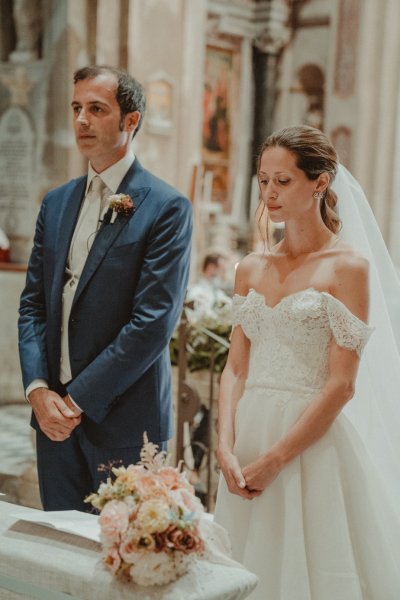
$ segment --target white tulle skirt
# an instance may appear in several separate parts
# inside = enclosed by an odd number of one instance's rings
[[[275,481],[259,497],[249,501],[229,493],[225,481],[221,476],[218,492],[215,519],[228,530],[232,541],[233,557],[258,576],[259,583],[250,600],[400,600],[400,507],[393,506],[383,484],[356,432],[342,413],[323,438],[308,449],[286,466]],[[236,435],[235,452],[242,466],[257,458],[283,436],[304,410],[311,399],[310,393],[255,388],[246,391],[239,403],[236,418]]]

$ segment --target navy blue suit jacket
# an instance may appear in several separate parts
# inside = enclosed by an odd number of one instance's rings
[[[187,286],[191,247],[192,213],[190,202],[173,188],[150,173],[136,159],[119,187],[118,193],[129,194],[137,210],[129,217],[118,214],[116,222],[101,226],[93,243],[76,291],[69,321],[69,339],[72,380],[67,385],[67,391],[84,412],[82,424],[90,442],[103,447],[124,447],[141,445],[146,430],[151,441],[165,441],[172,435],[169,341],[180,314]],[[38,217],[33,248],[28,268],[26,285],[21,297],[19,327],[19,348],[25,389],[36,378],[46,378],[51,389],[59,390],[61,314],[65,267],[72,236],[86,188],[86,177],[81,177],[49,192],[45,197]],[[31,423],[38,428],[34,415]]]

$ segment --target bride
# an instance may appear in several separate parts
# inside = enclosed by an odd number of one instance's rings
[[[322,131],[301,125],[282,130],[269,136],[261,151],[258,172],[262,200],[272,222],[285,222],[284,238],[267,253],[246,256],[237,268],[234,302],[234,325],[229,356],[220,384],[218,458],[222,472],[214,518],[230,532],[234,558],[242,562],[259,577],[259,585],[250,598],[264,600],[398,600],[400,596],[400,483],[399,450],[400,423],[396,382],[400,382],[400,361],[391,326],[387,282],[400,300],[400,288],[362,190],[348,172],[339,165],[336,152]],[[360,223],[369,221],[369,237],[360,232]],[[337,174],[338,208],[332,185]],[[371,249],[371,238],[378,241]]]

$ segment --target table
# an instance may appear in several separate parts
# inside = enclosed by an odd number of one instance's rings
[[[37,599],[42,600],[214,600],[241,600],[248,597],[257,584],[257,577],[233,561],[226,560],[226,564],[218,564],[200,560],[183,576],[177,581],[166,586],[145,588],[130,584],[123,584],[113,580],[111,574],[104,569],[100,561],[101,544],[79,536],[61,532],[35,523],[29,523],[11,515],[22,515],[26,509],[0,500],[0,599],[5,600]]]

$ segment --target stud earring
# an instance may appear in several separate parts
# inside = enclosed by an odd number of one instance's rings
[[[313,194],[313,198],[316,200],[320,201],[324,196],[324,194],[323,192],[319,192],[315,191]]]

